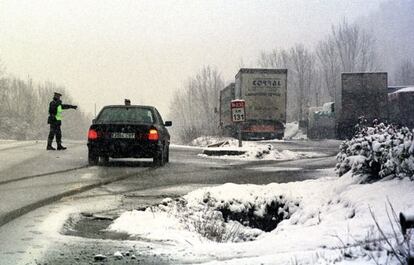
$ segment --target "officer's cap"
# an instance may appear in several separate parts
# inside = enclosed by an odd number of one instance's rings
[[[62,94],[58,92],[54,92],[54,96],[57,97],[61,97],[62,95]]]

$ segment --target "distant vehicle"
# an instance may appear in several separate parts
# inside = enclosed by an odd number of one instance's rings
[[[225,135],[236,137],[237,133],[237,125],[232,122],[230,107],[230,101],[237,99],[245,100],[245,108],[246,122],[241,123],[241,128],[242,138],[248,140],[271,139],[282,139],[284,136],[286,117],[287,87],[287,69],[267,69],[241,68],[235,78],[235,82],[220,91],[220,125]]]
[[[123,105],[113,105],[104,107],[93,121],[88,133],[88,159],[89,165],[97,165],[100,161],[106,164],[110,158],[153,158],[153,164],[157,166],[162,166],[169,161],[169,155],[170,135],[166,127],[171,126],[173,122],[169,121],[164,123],[159,113],[155,107],[134,105],[127,106]]]

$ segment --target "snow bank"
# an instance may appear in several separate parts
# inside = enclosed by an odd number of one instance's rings
[[[385,181],[362,185],[349,172],[341,178],[331,177],[320,179],[279,184],[275,183],[263,186],[257,185],[243,185],[229,184],[196,190],[177,200],[167,199],[160,205],[144,212],[126,212],[114,222],[110,229],[114,231],[124,232],[142,237],[152,238],[161,237],[165,240],[175,241],[178,247],[186,247],[193,257],[204,257],[205,262],[233,264],[285,264],[291,262],[293,257],[297,261],[319,264],[328,264],[340,261],[347,262],[344,249],[337,249],[347,244],[351,245],[359,241],[377,239],[374,233],[367,233],[374,230],[374,224],[370,209],[374,212],[379,223],[387,235],[392,236],[391,223],[387,215],[386,205],[387,199],[391,202],[397,212],[414,213],[414,183],[407,178]],[[235,220],[225,220],[220,209],[226,208],[234,213],[251,212],[253,217],[266,216],[266,206],[276,202],[281,203],[280,214],[284,216],[275,229],[270,232],[266,232],[247,226],[246,223]],[[350,253],[355,262],[376,264],[369,258],[368,251],[360,247]],[[220,232],[224,234],[219,244],[199,236],[208,229],[213,232]],[[381,250],[377,253],[381,259],[387,259],[386,245],[382,245]],[[190,263],[195,261],[185,255],[181,259]],[[163,233],[159,231],[161,225]],[[155,221],[156,225],[150,223]]]
[[[287,123],[285,127],[286,127],[285,130],[284,139],[288,139],[288,140],[292,139],[297,140],[305,140],[307,139],[307,135],[302,132],[299,128],[299,126],[298,122],[293,122],[291,123]]]
[[[414,92],[414,87],[407,87],[400,89],[393,93],[391,94],[406,93],[410,93]]]
[[[244,152],[244,154],[238,155],[230,155],[212,156],[208,156],[204,154],[200,154],[199,156],[230,160],[245,160],[249,161],[256,160],[295,160],[303,158],[319,157],[324,155],[324,154],[313,152],[296,152],[288,150],[278,150],[274,148],[272,144],[253,141],[243,141],[243,146],[241,147],[238,146],[238,140],[233,139],[229,139],[224,141],[220,147],[208,147],[208,150],[213,151],[223,151],[225,154],[225,151],[235,151]]]
[[[293,122],[285,124],[285,128],[284,139],[293,140],[305,140],[307,139],[307,135],[302,132],[299,128],[299,126],[298,122]],[[229,141],[238,141],[234,138],[230,137],[208,136],[202,136],[193,140],[190,144],[191,146],[195,146],[206,147],[206,146],[220,142]],[[274,140],[266,140],[266,142],[273,142],[271,141],[279,142],[283,140],[281,140],[276,139]],[[247,142],[249,141],[245,141],[243,142]]]
[[[236,139],[229,137],[210,136],[202,136],[193,140],[190,144],[190,146],[206,147],[212,144],[214,144],[227,141],[236,141]]]

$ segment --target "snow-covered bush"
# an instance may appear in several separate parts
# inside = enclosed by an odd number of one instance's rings
[[[251,199],[241,200],[234,198],[225,199],[216,197],[206,189],[197,199],[186,196],[175,200],[169,199],[165,199],[162,204],[153,207],[153,211],[162,211],[180,220],[180,223],[185,224],[187,230],[196,232],[204,237],[217,242],[239,242],[255,240],[263,231],[268,232],[274,230],[281,221],[288,219],[299,207],[299,201],[289,199],[282,195],[269,194],[261,196],[251,196]]]
[[[219,242],[242,242],[255,240],[262,232],[260,229],[251,229],[242,225],[236,221],[225,220],[222,213],[211,203],[202,203],[191,206],[185,198],[179,198],[175,200],[167,198],[160,205],[152,207],[152,210],[156,212],[164,212],[178,220],[180,224],[184,226],[186,230],[197,233],[203,237],[212,241]]]
[[[352,169],[353,174],[362,176],[361,182],[369,181],[373,181],[384,178],[388,179],[397,177],[401,178],[408,177],[414,181],[414,145],[413,136],[414,132],[405,127],[399,128],[393,125],[386,125],[381,123],[375,124],[371,127],[365,126],[359,126],[355,136],[350,140],[344,141],[340,146],[340,151],[337,156],[337,173],[341,176]]]

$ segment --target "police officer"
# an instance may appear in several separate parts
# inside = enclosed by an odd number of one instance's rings
[[[61,98],[62,94],[55,92],[52,100],[49,105],[49,111],[48,124],[50,124],[50,130],[48,138],[47,146],[46,150],[56,150],[52,145],[53,140],[56,135],[57,150],[64,150],[67,148],[61,145],[61,139],[62,138],[61,131],[61,127],[62,113],[63,109],[77,109],[77,106],[74,105],[62,104]]]

